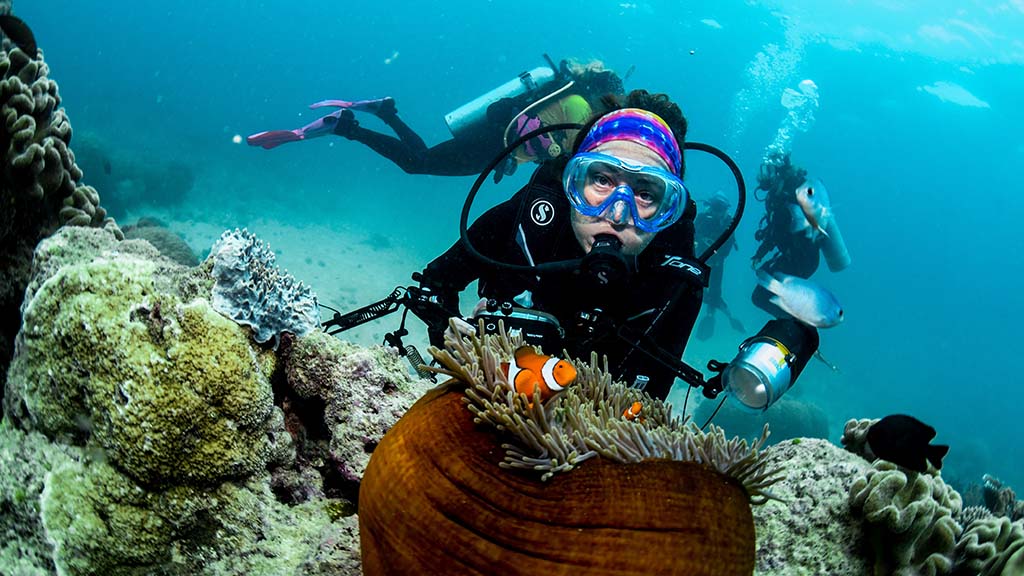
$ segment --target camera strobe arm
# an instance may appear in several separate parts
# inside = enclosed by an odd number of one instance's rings
[[[336,310],[331,319],[320,324],[326,333],[333,335],[340,333],[360,325],[377,319],[397,311],[406,298],[407,289],[402,287],[396,287],[390,295],[379,301],[350,312],[342,314]]]

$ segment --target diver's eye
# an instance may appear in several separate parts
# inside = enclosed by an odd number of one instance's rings
[[[607,175],[600,173],[594,174],[593,181],[595,185],[602,187],[609,187],[613,186],[613,181]]]
[[[651,203],[655,201],[655,196],[651,193],[645,190],[642,190],[635,192],[634,196],[639,200],[647,203]]]

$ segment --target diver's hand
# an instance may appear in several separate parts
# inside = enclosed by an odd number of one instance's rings
[[[445,330],[444,335],[445,340],[457,340],[464,336],[471,336],[476,334],[476,328],[469,322],[463,318],[455,317],[451,317],[448,326]]]
[[[449,324],[444,333],[446,339],[451,338],[455,339],[464,336],[471,336],[477,334],[477,327],[473,319],[482,311],[486,309],[487,298],[481,298],[474,307],[472,314],[469,318],[451,317]]]

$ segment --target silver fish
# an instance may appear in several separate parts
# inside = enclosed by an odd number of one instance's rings
[[[832,217],[832,210],[827,190],[821,181],[817,179],[809,179],[795,190],[795,199],[799,211],[794,209],[793,214],[794,232],[806,231],[810,236],[814,237],[818,234],[828,237],[826,230]]]
[[[838,324],[844,320],[844,312],[836,296],[816,282],[777,272],[773,275],[761,270],[757,272],[759,284],[774,295],[769,300],[797,320],[818,328],[828,328]]]

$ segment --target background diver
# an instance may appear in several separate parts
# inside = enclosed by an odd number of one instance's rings
[[[733,329],[742,333],[747,333],[741,321],[732,314],[722,295],[722,287],[725,258],[737,248],[734,236],[730,235],[727,240],[708,261],[710,268],[708,287],[704,294],[704,306],[707,311],[697,328],[696,337],[701,340],[706,340],[713,336],[716,311],[720,310],[725,315]],[[699,211],[694,223],[695,231],[696,253],[699,254],[706,250],[729,225],[733,217],[730,211],[731,204],[727,196],[721,191],[717,191],[715,194],[701,203],[703,209]]]
[[[527,72],[447,114],[444,119],[454,137],[430,148],[398,115],[395,102],[391,97],[360,101],[325,100],[314,104],[310,108],[335,107],[339,109],[299,129],[262,132],[247,137],[248,144],[269,149],[281,144],[333,134],[363,143],[408,173],[448,176],[478,175],[512,140],[539,127],[561,123],[583,124],[596,112],[601,112],[601,97],[607,94],[623,95],[623,80],[597,60],[584,63],[565,59],[557,66],[549,59],[549,66],[539,67]],[[495,182],[514,171],[519,163],[540,162],[556,157],[571,148],[576,132],[571,130],[538,136],[521,147],[495,170]],[[393,130],[398,138],[362,127],[356,119],[355,111],[373,113]]]

